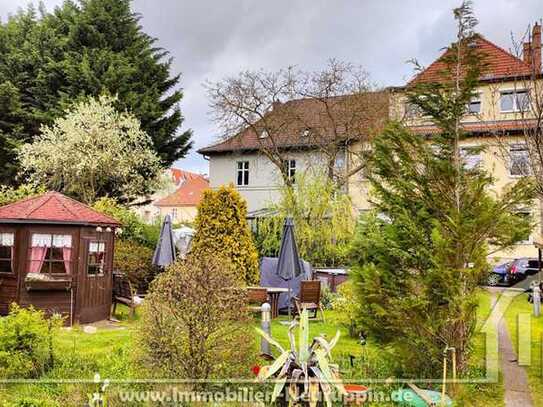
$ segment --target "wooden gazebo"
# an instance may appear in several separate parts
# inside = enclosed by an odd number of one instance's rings
[[[115,219],[104,215],[81,203],[56,192],[50,192],[39,196],[25,199],[0,208],[0,315],[7,314],[11,303],[16,303],[22,306],[33,306],[49,313],[59,313],[66,317],[66,324],[95,322],[109,317],[112,295],[112,273],[115,231],[120,225]]]

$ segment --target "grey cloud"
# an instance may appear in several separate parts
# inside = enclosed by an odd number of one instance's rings
[[[202,85],[207,79],[216,80],[226,75],[245,69],[277,69],[295,64],[303,69],[319,69],[330,56],[362,65],[380,85],[398,85],[404,83],[413,73],[413,68],[405,62],[413,57],[426,66],[439,55],[442,48],[454,40],[455,28],[451,10],[459,4],[459,0],[278,0],[268,2],[255,0],[134,0],[133,6],[135,11],[142,14],[142,24],[146,32],[159,39],[158,44],[171,52],[174,72],[182,73],[182,84],[185,94],[181,107],[186,118],[185,126],[193,129],[196,148],[209,144],[217,137],[218,131],[209,120],[207,99]],[[492,41],[505,48],[509,48],[511,43],[510,34],[522,35],[528,24],[543,16],[543,0],[476,0],[474,7],[480,24],[477,30]],[[178,165],[197,171],[207,171],[207,164],[197,153],[193,152]],[[0,0],[0,18],[4,20],[7,14],[26,4],[28,0]],[[59,4],[61,0],[45,0],[46,8]]]

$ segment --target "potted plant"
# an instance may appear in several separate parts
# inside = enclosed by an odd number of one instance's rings
[[[58,290],[70,290],[72,281],[70,276],[60,277],[62,278],[56,278],[48,274],[44,273],[39,273],[31,272],[26,275],[24,282],[27,291],[35,291]]]
[[[275,377],[275,384],[272,396],[272,402],[278,399],[284,388],[286,388],[285,396],[280,402],[288,402],[292,406],[306,406],[313,407],[319,405],[322,399],[328,407],[332,405],[332,395],[335,390],[341,395],[348,395],[339,376],[339,366],[331,363],[331,351],[338,342],[340,335],[339,331],[329,343],[323,336],[317,336],[309,343],[309,320],[308,311],[304,309],[301,314],[299,320],[294,320],[289,327],[288,334],[291,349],[286,350],[275,340],[263,331],[257,328],[258,332],[271,344],[275,346],[281,353],[271,365],[260,368],[258,374],[258,380],[263,381]],[[298,346],[297,348],[293,330],[298,326]]]

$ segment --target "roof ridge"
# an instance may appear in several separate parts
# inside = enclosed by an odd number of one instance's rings
[[[76,200],[66,195],[57,192],[53,192],[54,194],[58,194],[59,195],[63,198],[71,201],[77,205],[83,206],[85,208],[95,213],[105,217],[113,221],[118,223],[119,221],[108,215],[102,213],[91,207],[91,206],[84,203]],[[60,203],[73,215],[77,217],[78,215],[79,214],[75,213],[66,207],[63,202]]]
[[[45,193],[37,197],[34,197],[36,201],[26,212],[25,210],[25,216],[29,216],[34,212],[40,207],[49,202],[53,195],[48,192]],[[46,198],[42,201],[40,201],[41,198]],[[15,202],[18,203],[20,202]]]
[[[73,216],[78,218],[78,214],[69,208],[63,201],[63,199],[59,199],[61,198],[55,194],[51,194],[53,198],[53,196],[54,196],[61,206]],[[66,196],[59,194],[62,198],[66,198],[71,199]],[[73,200],[79,204],[81,204],[80,202]]]

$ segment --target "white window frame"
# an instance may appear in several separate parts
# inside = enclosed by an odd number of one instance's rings
[[[464,167],[469,170],[471,170],[481,168],[483,159],[482,155],[482,151],[480,150],[480,146],[474,145],[466,145],[460,147],[460,155],[464,163]],[[475,165],[468,167],[467,165],[468,163],[466,159],[468,156],[475,157],[477,157],[477,162]],[[477,154],[469,154],[470,150],[477,150]]]
[[[249,185],[250,177],[250,166],[249,161],[245,160],[243,161],[236,161],[236,186],[241,187],[247,186]],[[241,174],[241,184],[240,181],[240,172]]]
[[[529,91],[526,89],[504,89],[499,91],[500,93],[500,101],[499,99],[500,111],[502,113],[513,113],[526,112],[530,110],[529,106],[524,110],[519,109],[518,103],[518,99],[515,95],[524,93],[529,98]],[[502,97],[505,95],[513,95],[513,110],[504,110],[502,107]]]
[[[297,164],[295,159],[287,159],[285,160],[284,161],[284,165],[288,178],[292,180],[293,181],[295,180],[296,170],[296,166]]]
[[[528,147],[523,143],[519,143],[517,144],[511,144],[509,147],[509,157],[508,170],[510,178],[520,178],[526,176],[530,176],[531,172],[529,160]],[[515,152],[519,152],[523,150],[526,154],[526,158],[528,162],[528,170],[526,173],[518,174],[512,174],[513,162],[513,156]]]
[[[171,211],[170,216],[171,214],[172,220],[173,221],[177,219],[177,208],[172,208]]]
[[[14,254],[14,248],[15,234],[12,232],[0,232],[0,246],[9,247],[11,250],[11,256],[10,260],[11,264],[11,271],[7,272],[0,272],[0,276],[1,275],[13,274],[15,270],[14,271],[13,265],[15,252]],[[8,259],[3,257],[2,261],[7,261]]]
[[[482,92],[475,92],[475,94],[470,100],[468,103],[467,108],[467,113],[470,115],[479,115],[482,113],[483,109],[483,103]],[[472,112],[470,109],[471,104],[474,100],[479,102],[479,112]]]
[[[419,106],[406,100],[404,104],[404,107],[405,117],[409,119],[414,119],[419,117],[423,117],[421,110]]]

